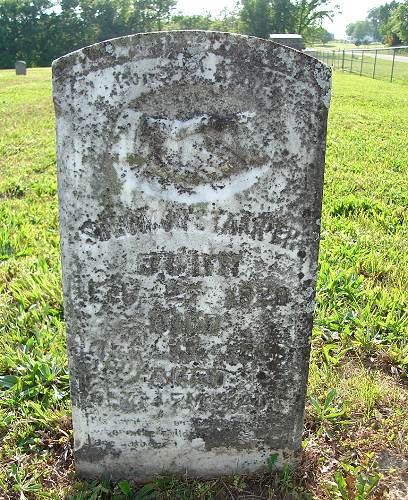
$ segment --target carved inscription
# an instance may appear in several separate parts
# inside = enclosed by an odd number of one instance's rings
[[[262,308],[274,306],[284,306],[288,304],[290,297],[290,293],[287,287],[277,285],[277,284],[270,280],[265,280],[257,281],[255,280],[251,282],[242,282],[226,290],[225,305],[227,308],[236,307],[245,308],[258,307]]]
[[[136,210],[125,210],[125,215],[115,216],[106,220],[101,215],[101,220],[93,221],[88,221],[80,227],[81,236],[89,243],[95,243],[99,241],[107,241],[111,239],[162,231],[169,233],[176,231],[211,231],[219,235],[246,236],[253,240],[267,242],[285,247],[293,245],[293,241],[299,237],[299,230],[289,226],[274,213],[263,212],[259,214],[243,211],[243,213],[232,213],[225,210],[214,210],[208,218],[207,214],[202,218],[197,218],[197,214],[187,207],[180,207],[177,211],[167,210],[164,217],[157,220],[149,211],[146,206]]]
[[[140,255],[140,264],[138,268],[138,273],[147,276],[153,275],[160,272],[164,272],[170,276],[189,276],[193,277],[219,275],[220,276],[238,276],[239,272],[239,266],[241,258],[240,254],[229,252],[224,252],[216,254],[207,254],[196,250],[192,251],[181,248],[179,252],[175,253],[171,252],[156,252]]]

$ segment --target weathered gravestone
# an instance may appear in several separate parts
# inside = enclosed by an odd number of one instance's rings
[[[15,65],[16,75],[26,75],[27,72],[26,67],[26,62],[24,61],[16,61]]]
[[[231,34],[199,31],[140,34],[103,42],[62,57],[52,64],[57,123],[59,191],[62,259],[77,468],[81,474],[147,479],[157,472],[187,472],[196,476],[261,470],[271,452],[279,452],[279,463],[291,461],[300,448],[316,277],[327,113],[330,93],[330,69],[310,57],[268,41]]]

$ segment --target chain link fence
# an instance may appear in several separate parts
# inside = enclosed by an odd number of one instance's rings
[[[387,80],[391,82],[398,82],[408,84],[408,46],[400,46],[402,47],[389,48],[344,50],[330,51],[306,49],[306,53],[322,61],[336,69],[356,74],[367,76],[376,79]]]

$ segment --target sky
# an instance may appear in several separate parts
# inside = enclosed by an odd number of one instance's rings
[[[326,21],[323,26],[329,31],[334,34],[336,38],[344,38],[346,26],[351,23],[356,21],[365,19],[368,11],[372,8],[384,4],[388,0],[333,0],[333,4],[339,5],[341,13],[337,14],[332,22]],[[224,8],[232,9],[236,5],[236,0],[179,0],[177,6],[177,10],[189,15],[198,14],[209,12],[215,17]]]

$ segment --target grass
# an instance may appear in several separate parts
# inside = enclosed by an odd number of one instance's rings
[[[72,441],[59,260],[55,160],[54,123],[51,97],[50,70],[29,69],[27,77],[17,77],[10,71],[0,71],[0,255],[0,499],[69,498],[73,499],[120,498],[214,499],[233,498],[288,498],[345,499],[384,498],[388,490],[391,498],[398,498],[398,490],[408,455],[407,388],[408,374],[408,171],[408,96],[407,87],[336,72],[334,79],[334,94],[330,117],[317,302],[302,461],[297,471],[272,472],[265,465],[265,474],[252,477],[239,476],[203,481],[172,477],[159,478],[143,488],[126,481],[113,485],[103,481],[88,483],[79,480],[74,473],[71,448]]]
[[[313,54],[314,56],[337,69],[343,68],[345,72],[352,73],[368,77],[390,82],[392,77],[393,82],[408,84],[408,57],[406,62],[395,60],[393,65],[392,59],[387,60],[381,59],[381,55],[387,55],[392,57],[392,52],[379,53],[379,56],[376,61],[373,53],[373,57],[364,53],[363,57],[361,52],[349,53],[345,54],[343,59],[343,52],[328,52],[324,51],[317,54]],[[405,54],[397,52],[398,57]]]
[[[387,47],[381,43],[374,43],[364,44],[357,46],[353,43],[336,40],[334,40],[324,44],[313,44],[309,46],[316,50],[350,50],[367,49],[371,49],[382,48]]]

